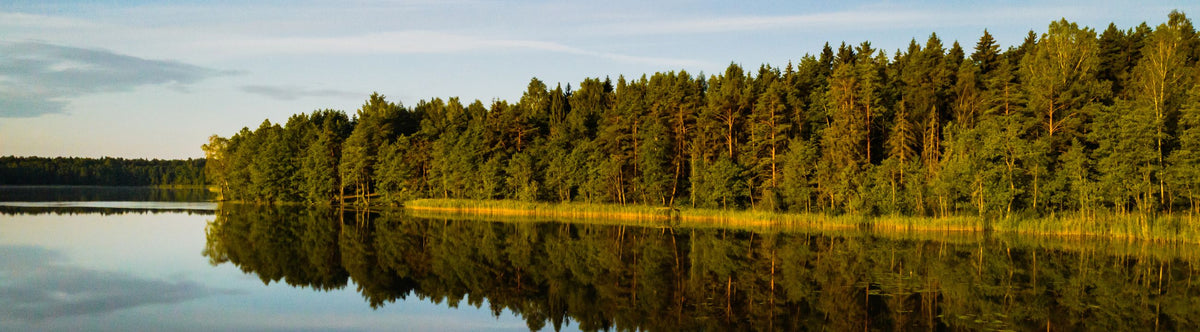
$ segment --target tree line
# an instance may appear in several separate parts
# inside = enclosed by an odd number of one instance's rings
[[[244,128],[229,138],[214,135],[205,146],[208,177],[228,199],[259,202],[305,202],[313,204],[395,204],[421,197],[568,202],[574,201],[805,212],[928,215],[974,214],[995,217],[1070,212],[1081,214],[1200,212],[1200,89],[1197,85],[1200,38],[1184,13],[1172,11],[1166,23],[1121,29],[1112,24],[1101,32],[1064,20],[1054,21],[1042,35],[1030,31],[1023,43],[1003,50],[986,30],[970,51],[954,41],[948,48],[936,34],[890,54],[867,43],[825,47],[781,68],[765,65],[750,71],[735,63],[718,75],[660,72],[638,78],[586,78],[575,87],[549,86],[534,77],[519,101],[465,102],[457,98],[422,100],[410,108],[374,93],[352,117],[341,111],[325,110],[291,116],[284,125],[265,121],[256,129]]]
[[[205,159],[172,160],[144,159],[56,157],[57,158],[5,156],[0,158],[0,185],[88,185],[111,186],[205,186]]]

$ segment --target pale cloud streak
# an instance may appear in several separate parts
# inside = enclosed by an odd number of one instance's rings
[[[362,94],[353,92],[333,89],[323,89],[307,88],[299,86],[287,85],[248,85],[240,87],[240,90],[246,93],[259,95],[278,100],[294,100],[307,97],[345,97],[349,98],[356,97],[361,97]]]
[[[876,15],[864,15],[860,13],[843,12],[817,14],[770,16],[710,17],[657,22],[626,23],[615,25],[601,26],[599,30],[614,34],[629,35],[664,34],[689,34],[731,32],[751,31],[792,28],[840,27],[865,24],[891,24],[911,22],[932,18],[931,14],[919,12],[887,13]]]
[[[587,56],[627,63],[676,66],[700,66],[711,65],[706,62],[686,59],[641,56],[590,50],[569,46],[561,43],[533,40],[492,38],[436,31],[416,30],[330,37],[232,38],[195,43],[195,48],[229,57],[282,55],[364,55],[451,54],[490,51],[535,51]]]
[[[867,10],[860,10],[790,15],[721,16],[671,19],[599,25],[589,31],[596,34],[629,35],[671,35],[802,29],[838,30],[855,29],[881,29],[903,27],[931,27],[953,25],[983,25],[998,22],[1024,21],[1031,20],[1041,22],[1048,11],[1069,17],[1074,8],[1056,8],[1049,11],[1045,8],[1032,8],[985,10],[976,9],[969,11],[947,10],[921,10],[890,8],[874,8]]]
[[[0,12],[0,27],[7,30],[20,29],[79,29],[96,28],[100,25],[81,20],[61,17],[9,12]]]
[[[122,49],[174,58],[202,59],[221,61],[284,55],[396,55],[457,54],[493,51],[539,52],[587,56],[621,63],[664,66],[710,66],[714,64],[692,59],[646,56],[583,48],[537,38],[508,38],[489,36],[496,31],[484,31],[485,27],[466,28],[400,29],[382,32],[358,33],[348,32],[335,35],[289,35],[280,29],[293,26],[273,27],[269,24],[252,32],[229,22],[201,28],[190,28],[186,26],[171,26],[163,28],[143,28],[53,16],[0,12],[0,31],[14,31],[17,38],[31,40],[74,38],[66,40],[66,44],[79,45],[99,44],[118,46]]]

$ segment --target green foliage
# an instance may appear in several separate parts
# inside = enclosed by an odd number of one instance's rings
[[[1028,110],[1040,122],[1036,137],[1047,139],[1052,153],[1062,152],[1071,139],[1083,131],[1083,125],[1088,122],[1087,115],[1082,111],[1087,104],[1097,101],[1105,95],[1110,83],[1095,79],[1099,61],[1095,33],[1091,28],[1081,27],[1064,19],[1050,23],[1048,32],[1043,34],[1031,51],[1025,55],[1020,64],[1020,73],[1023,80],[1024,91],[1028,96]]]
[[[408,200],[421,196],[422,189],[427,185],[420,176],[425,165],[421,163],[427,153],[426,145],[407,137],[402,137],[396,142],[385,145],[380,148],[379,164],[375,171],[374,177],[377,181],[377,190],[384,205],[399,205]]]
[[[813,143],[796,137],[788,144],[789,148],[783,156],[780,177],[779,193],[788,210],[794,212],[811,212],[818,208],[814,204],[814,195],[816,191],[814,180],[816,161],[819,156],[819,150]]]
[[[1158,166],[1155,146],[1153,113],[1140,111],[1130,102],[1118,102],[1116,105],[1104,108],[1098,116],[1091,139],[1097,143],[1095,162],[1099,175],[1099,184],[1104,200],[1110,204],[1118,211],[1123,212],[1135,209],[1145,211],[1157,204],[1153,198],[1158,186],[1151,179]]]
[[[266,136],[253,158],[250,170],[250,179],[255,190],[250,193],[264,202],[286,202],[299,200],[298,186],[294,183],[299,163],[296,157],[296,152],[291,146],[292,140],[286,138],[282,127],[265,122],[255,133]]]
[[[693,188],[696,192],[698,207],[727,209],[741,207],[747,194],[747,184],[742,176],[744,168],[723,155],[710,164],[702,164],[694,166],[698,171],[699,186]]]
[[[509,196],[521,201],[530,202],[538,200],[540,195],[541,183],[536,163],[528,153],[517,153],[510,159],[505,172],[509,177],[507,182]]]
[[[213,175],[224,173],[218,169],[220,162],[207,162],[213,158],[176,160],[105,158],[54,158],[5,156],[0,158],[0,185],[85,185],[108,186],[202,186],[210,184],[218,185],[223,182]],[[214,136],[204,150],[217,154],[225,148],[227,141]],[[214,181],[206,181],[206,174]]]
[[[1181,110],[1178,134],[1179,148],[1171,153],[1167,170],[1168,174],[1167,178],[1172,187],[1177,189],[1182,197],[1187,200],[1190,214],[1200,214],[1200,85],[1195,85],[1189,92],[1185,103]]]
[[[341,160],[339,164],[339,175],[342,181],[341,187],[350,190],[356,200],[369,203],[369,197],[375,193],[373,186],[375,182],[373,178],[381,146],[391,143],[398,134],[397,129],[406,127],[406,122],[413,121],[406,118],[407,111],[400,105],[387,102],[383,96],[376,93],[371,95],[368,101],[358,110],[354,128],[350,135],[343,144]]]
[[[302,138],[301,147],[298,147],[300,155],[299,186],[305,201],[310,204],[333,204],[339,196],[340,182],[339,174],[337,170],[341,155],[341,145],[352,129],[352,125],[345,113],[329,110],[313,112],[309,118],[295,118],[296,122],[290,121],[287,127],[292,130],[301,132],[310,131],[307,137]],[[309,125],[301,124],[305,119],[309,120]],[[304,141],[309,142],[307,147],[302,147]]]
[[[1195,179],[1200,152],[1200,101],[1194,80],[1200,58],[1200,38],[1185,15],[1173,11],[1165,24],[1121,30],[1111,25],[1101,33],[1065,20],[1051,22],[1044,33],[1030,32],[1022,44],[1004,48],[986,30],[971,50],[933,35],[889,56],[865,42],[828,47],[781,68],[764,65],[749,71],[734,62],[716,75],[693,75],[683,71],[660,72],[633,78],[585,78],[576,89],[531,78],[518,101],[464,102],[455,97],[421,100],[411,109],[373,94],[351,119],[338,110],[295,116],[282,125],[265,122],[256,131],[246,128],[227,139],[215,135],[205,146],[208,178],[228,199],[259,202],[300,201],[316,204],[393,205],[420,198],[517,200],[527,202],[576,202],[846,214],[853,216],[969,216],[1007,220],[1071,214],[1093,220],[1106,213],[1158,216],[1180,210],[1199,212],[1200,184]]]

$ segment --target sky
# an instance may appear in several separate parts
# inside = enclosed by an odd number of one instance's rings
[[[1062,18],[1102,31],[1110,22],[1125,30],[1145,22],[1153,26],[1164,23],[1170,10],[1179,9],[1194,19],[1200,14],[1200,2],[1189,1],[743,1],[637,0],[581,1],[368,0],[339,2],[295,1],[100,1],[10,0],[0,3],[0,156],[63,156],[173,159],[204,157],[200,147],[212,134],[229,137],[244,127],[255,128],[265,120],[283,123],[292,114],[332,108],[353,114],[373,91],[410,107],[423,99],[458,96],[465,101],[517,100],[534,76],[550,85],[577,86],[585,77],[636,77],[657,72],[720,73],[732,62],[753,69],[764,63],[778,67],[820,51],[825,43],[858,45],[862,40],[891,53],[936,33],[948,48],[956,40],[969,52],[986,28],[1004,48],[1019,44],[1030,30],[1042,34],[1050,22]]]

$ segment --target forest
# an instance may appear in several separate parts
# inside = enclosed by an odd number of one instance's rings
[[[169,160],[158,160],[111,158],[59,158],[6,156],[0,158],[0,185],[80,185],[103,186],[205,186],[205,159]]]
[[[1186,14],[1173,10],[1163,24],[1121,28],[1111,24],[1101,32],[1063,19],[1050,23],[1044,33],[1030,32],[1021,44],[1004,48],[985,30],[973,47],[944,42],[935,34],[893,52],[873,48],[870,42],[830,46],[780,67],[765,64],[751,70],[732,62],[724,72],[710,75],[671,71],[626,78],[586,78],[576,86],[550,86],[534,77],[518,101],[465,102],[456,97],[424,99],[409,107],[374,93],[352,116],[334,109],[294,115],[284,123],[263,122],[255,129],[245,128],[228,138],[213,135],[205,146],[207,179],[228,200],[250,202],[302,202],[321,205],[398,205],[415,198],[507,199],[524,201],[577,202],[838,214],[935,216],[974,215],[997,218],[1067,214],[1200,214],[1200,84],[1200,38]]]

